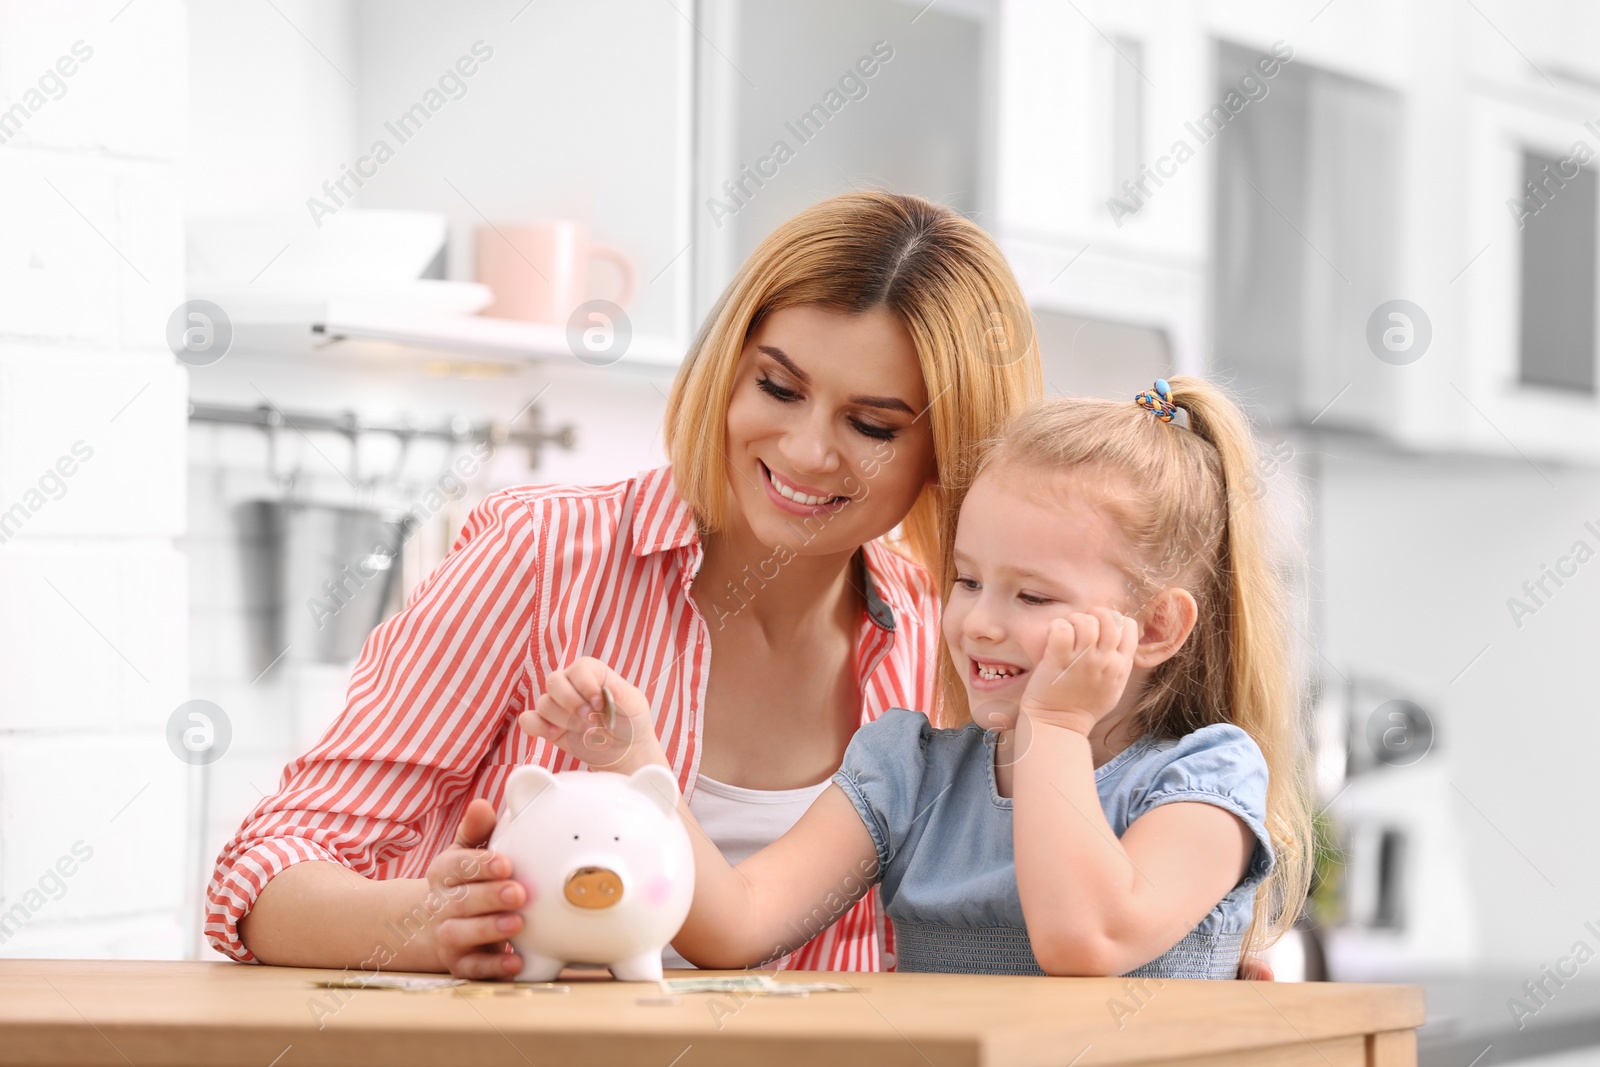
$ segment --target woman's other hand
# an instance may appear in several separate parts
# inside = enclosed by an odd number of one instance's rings
[[[434,858],[426,871],[431,922],[427,924],[442,968],[456,977],[470,979],[501,979],[513,977],[522,969],[522,958],[508,947],[508,938],[522,930],[525,920],[518,910],[526,901],[526,889],[513,879],[510,860],[485,848],[496,824],[496,814],[489,802],[479,797],[470,803],[462,819],[454,843]],[[432,901],[445,900],[443,908],[435,912]]]
[[[1239,980],[1274,981],[1275,977],[1273,970],[1262,957],[1251,955],[1244,955],[1240,962],[1238,976]]]
[[[670,766],[655,734],[652,711],[644,694],[596,658],[582,657],[566,668],[550,674],[533,710],[522,713],[518,723],[531,736],[551,743],[593,768],[629,773],[651,763]],[[615,711],[608,714],[605,692],[610,691]]]

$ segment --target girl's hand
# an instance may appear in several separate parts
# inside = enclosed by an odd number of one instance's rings
[[[481,797],[469,803],[453,844],[434,858],[427,870],[431,939],[442,968],[455,977],[470,979],[499,979],[514,976],[522,969],[522,958],[508,950],[508,938],[521,930],[525,922],[518,910],[527,898],[523,886],[512,879],[510,859],[484,849],[496,823],[495,810]],[[431,902],[442,899],[445,903],[436,913]]]
[[[586,656],[547,677],[545,690],[537,699],[534,710],[523,712],[518,722],[529,735],[549,742],[593,768],[628,773],[652,763],[671,766],[655,734],[651,709],[643,694],[596,658]],[[605,692],[611,693],[615,713],[609,723]]]
[[[1096,723],[1116,707],[1128,682],[1139,634],[1137,621],[1107,608],[1099,607],[1051,621],[1044,658],[1036,667],[1021,702],[1022,711],[1035,720],[1063,726],[1087,735]]]

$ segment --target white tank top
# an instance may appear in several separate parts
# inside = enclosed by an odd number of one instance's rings
[[[730,864],[737,864],[773,842],[791,828],[831,781],[831,777],[815,785],[788,790],[752,790],[722,783],[698,774],[689,807],[694,817]],[[663,966],[667,968],[693,968],[672,946],[663,949]]]

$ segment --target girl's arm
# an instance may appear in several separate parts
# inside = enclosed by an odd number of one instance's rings
[[[1030,940],[1041,967],[1049,974],[1118,975],[1141,965],[1166,951],[1190,932],[1243,877],[1256,839],[1244,822],[1223,808],[1200,802],[1176,802],[1163,805],[1136,820],[1119,841],[1106,819],[1096,790],[1090,744],[1085,734],[1063,726],[1032,722],[1032,738],[1018,738],[1026,757],[1016,767],[1014,787],[1014,826],[1017,879]]]
[[[806,943],[850,909],[878,879],[877,848],[854,806],[837,785],[829,785],[788,833],[736,867],[730,866],[679,796],[677,809],[690,833],[695,859],[695,890],[690,912],[673,945],[688,961],[705,968],[741,968],[776,958]],[[520,723],[530,735],[548,741],[593,767],[628,774],[651,762],[672,769],[653,729],[653,717],[642,693],[599,661],[588,656],[549,676],[533,711],[524,713]],[[617,708],[614,721],[607,725],[603,690],[609,687]]]
[[[687,960],[702,968],[739,968],[764,963],[799,948],[844,915],[878,880],[878,859],[875,845],[855,808],[837,784],[829,784],[790,831],[737,866],[730,866],[689,812],[688,804],[680,799],[679,810],[690,832],[695,854],[695,890],[691,912],[672,944]]]
[[[1138,634],[1136,622],[1100,609],[1053,623],[1046,656],[1037,669],[1018,723],[1018,761],[1014,775],[1014,836],[1018,885],[1030,940],[1040,966],[1049,974],[1112,975],[1126,972],[1160,955],[1193,929],[1244,876],[1256,839],[1243,821],[1220,807],[1198,802],[1167,803],[1136,820],[1119,841],[1105,817],[1096,788],[1089,730],[1117,701],[1125,686]]]

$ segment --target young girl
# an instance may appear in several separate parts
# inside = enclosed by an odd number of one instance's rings
[[[1309,816],[1300,774],[1283,589],[1254,494],[1242,491],[1255,458],[1248,422],[1219,391],[1200,380],[1179,377],[1130,403],[1077,399],[1046,400],[1014,419],[984,456],[961,507],[954,545],[956,578],[943,612],[947,691],[941,730],[915,711],[892,710],[856,734],[833,781],[787,835],[731,868],[679,804],[697,849],[694,907],[673,946],[704,967],[741,967],[769,960],[812,938],[880,881],[902,971],[1234,978],[1243,950],[1264,944],[1294,921],[1308,878]],[[586,658],[554,676],[523,726],[581,759],[619,772],[664,761],[644,698],[599,662]],[[604,688],[617,702],[613,729],[603,726]]]

